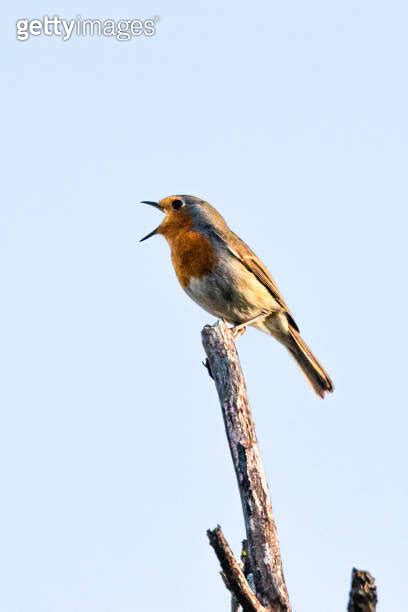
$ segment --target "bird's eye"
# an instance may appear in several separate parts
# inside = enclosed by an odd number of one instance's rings
[[[177,210],[180,209],[183,205],[183,204],[182,200],[178,199],[174,200],[173,199],[172,205],[173,209]]]

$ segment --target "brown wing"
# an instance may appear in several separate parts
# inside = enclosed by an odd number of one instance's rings
[[[221,240],[230,253],[242,263],[267,289],[276,301],[282,308],[285,312],[291,325],[299,332],[299,329],[289,310],[289,309],[274,280],[267,269],[253,251],[249,248],[247,244],[242,240],[232,231],[228,234],[228,240],[217,231],[217,238]]]

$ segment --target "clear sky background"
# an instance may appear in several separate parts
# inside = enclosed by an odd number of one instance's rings
[[[0,209],[0,356],[1,612],[203,612],[229,609],[228,596],[218,574],[219,566],[205,536],[206,529],[220,523],[237,555],[244,532],[240,503],[215,390],[202,365],[201,327],[213,319],[187,298],[179,288],[162,237],[139,245],[138,239],[159,224],[160,214],[137,203],[175,193],[195,194],[211,201],[271,269],[305,337],[336,383],[335,395],[320,402],[283,348],[265,335],[251,329],[238,341],[278,526],[287,583],[294,610],[301,612],[339,612],[345,610],[352,566],[370,570],[377,580],[381,611],[403,611],[408,598],[407,565],[407,288],[407,4],[401,1],[275,2],[128,1],[116,4],[104,2],[17,2],[4,6],[1,26],[3,179]],[[160,18],[157,36],[124,42],[94,38],[37,38],[17,43],[14,22],[21,17],[40,18],[46,14],[68,18]]]

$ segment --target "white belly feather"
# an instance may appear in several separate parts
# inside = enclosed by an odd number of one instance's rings
[[[239,262],[233,263],[229,260],[228,265],[221,265],[210,274],[199,278],[192,278],[185,290],[190,297],[208,312],[219,318],[223,318],[232,323],[242,323],[253,318],[262,313],[269,314],[281,309],[273,297],[260,281]]]

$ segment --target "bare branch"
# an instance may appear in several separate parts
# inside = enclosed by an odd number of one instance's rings
[[[213,530],[208,530],[207,534],[210,544],[214,550],[222,568],[224,576],[224,581],[227,585],[233,596],[232,607],[237,610],[237,601],[242,607],[245,612],[262,612],[266,609],[261,605],[256,596],[251,589],[239,564],[235,558],[231,549],[219,525]]]
[[[240,605],[238,601],[235,596],[236,595],[232,595],[231,604],[231,612],[239,612],[240,608]]]
[[[249,562],[253,576],[257,597],[265,608],[273,612],[290,612],[291,608],[284,578],[277,533],[266,479],[262,464],[244,379],[232,334],[227,325],[221,321],[213,326],[205,326],[202,332],[203,345],[208,358],[209,369],[215,381],[223,415],[226,432],[240,492],[248,543]]]
[[[352,581],[349,599],[348,612],[375,612],[377,601],[377,591],[374,578],[369,572],[360,570],[353,568],[352,573]]]

